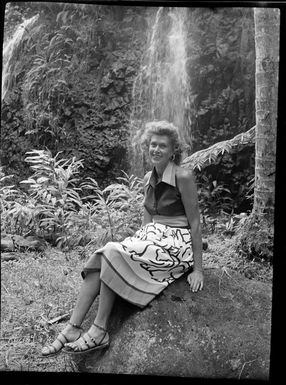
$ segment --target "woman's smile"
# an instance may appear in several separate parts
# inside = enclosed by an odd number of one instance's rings
[[[160,157],[160,154],[153,153],[152,156],[154,159],[160,159],[161,155]]]
[[[169,140],[169,137],[164,135],[153,135],[151,138],[149,148],[149,153],[151,160],[154,165],[166,166],[172,156],[173,150]]]

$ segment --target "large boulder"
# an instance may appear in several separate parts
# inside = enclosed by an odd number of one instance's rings
[[[83,372],[181,376],[203,378],[237,378],[268,379],[269,370],[270,348],[271,285],[248,279],[236,272],[224,269],[210,269],[205,271],[205,288],[200,292],[192,294],[184,276],[172,284],[147,307],[142,310],[120,299],[116,303],[109,324],[111,343],[109,349],[74,357],[79,371]],[[87,323],[91,323],[95,315],[95,310],[92,310]]]

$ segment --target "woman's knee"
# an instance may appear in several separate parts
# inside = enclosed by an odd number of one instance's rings
[[[85,265],[81,273],[83,280],[85,278],[87,274],[93,273],[97,273],[101,271],[101,254],[95,254],[90,257]]]

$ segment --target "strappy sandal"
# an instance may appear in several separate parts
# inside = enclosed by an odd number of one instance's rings
[[[109,346],[109,338],[107,342],[103,343],[102,343],[105,338],[107,334],[107,330],[99,325],[95,323],[92,324],[97,327],[99,329],[105,332],[99,343],[87,332],[80,337],[83,341],[87,347],[86,349],[83,349],[81,345],[74,346],[80,350],[74,350],[74,347],[70,346],[64,346],[66,347],[62,350],[64,353],[73,354],[81,354],[89,352],[106,348]],[[84,335],[88,335],[89,339],[91,340],[87,342]],[[91,346],[90,342],[91,341],[94,344],[92,345]],[[76,341],[79,342],[79,339]]]
[[[77,339],[73,341],[69,341],[65,335],[64,335],[61,331],[55,341],[51,344],[43,347],[42,351],[42,355],[43,357],[54,356],[60,353],[66,343],[70,342],[74,342],[78,340],[81,336],[82,335],[81,331]],[[70,325],[78,329],[83,330],[79,325],[68,322]],[[52,344],[56,342],[58,342],[60,343],[60,347],[58,348]],[[44,348],[48,350],[47,353],[43,353]]]

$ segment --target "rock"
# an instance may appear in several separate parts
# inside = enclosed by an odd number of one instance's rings
[[[34,250],[43,251],[45,247],[45,241],[40,238],[36,236],[29,236],[25,237],[18,235],[17,235],[6,234],[1,236],[1,249],[2,251],[7,250],[11,251],[18,250]]]
[[[19,247],[35,250],[43,251],[45,247],[45,241],[42,239],[36,236],[28,236],[23,238],[17,243]]]
[[[6,237],[1,236],[1,251],[10,250],[10,251],[14,250],[14,244],[12,239],[5,236]]]
[[[147,307],[142,310],[118,298],[109,322],[109,329],[111,344],[108,349],[79,356],[73,356],[79,371],[99,373],[110,373],[179,376],[206,378],[235,378],[268,379],[270,348],[271,285],[251,280],[229,269],[230,277],[220,269],[210,269],[205,271],[205,288],[197,293],[191,293],[184,276],[172,284]],[[91,323],[95,316],[95,311],[91,311],[87,323]]]

